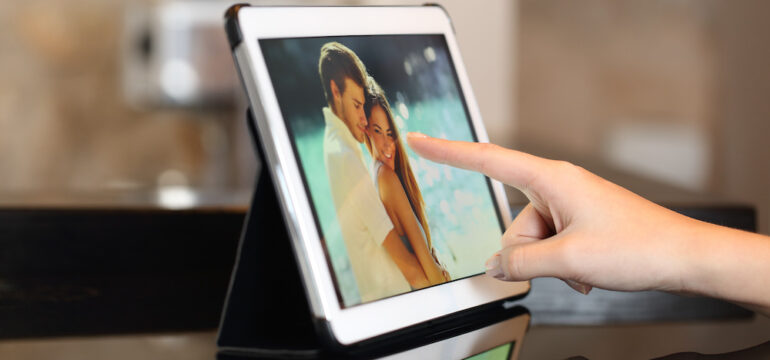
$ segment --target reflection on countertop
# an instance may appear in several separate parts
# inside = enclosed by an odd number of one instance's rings
[[[518,360],[543,359],[564,359],[580,355],[590,359],[647,359],[667,356],[671,359],[686,359],[697,358],[692,354],[682,354],[678,353],[723,354],[723,356],[709,356],[708,359],[757,359],[770,357],[770,344],[767,339],[770,332],[770,318],[758,316],[748,321],[720,321],[670,323],[639,325],[589,326],[532,326],[525,334]],[[215,331],[196,332],[57,338],[26,340],[0,340],[0,359],[35,359],[56,357],[63,360],[108,358],[117,360],[128,359],[215,359],[217,352]]]

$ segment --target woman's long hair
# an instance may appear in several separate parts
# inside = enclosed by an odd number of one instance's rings
[[[365,112],[367,119],[371,118],[372,109],[379,105],[384,111],[394,135],[394,141],[396,149],[394,162],[395,166],[395,171],[408,198],[412,209],[419,222],[420,222],[425,233],[428,249],[430,250],[432,246],[430,232],[426,215],[424,211],[425,207],[421,193],[407,157],[405,149],[394,121],[392,111],[384,92],[377,82],[370,76],[367,82],[367,98],[364,105]],[[365,139],[365,143],[371,154],[373,146],[368,136]]]

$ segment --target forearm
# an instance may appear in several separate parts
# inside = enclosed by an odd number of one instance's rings
[[[446,282],[446,280],[441,270],[434,260],[429,251],[425,242],[419,239],[421,241],[410,241],[410,242],[426,275],[431,284],[434,285]]]
[[[400,207],[396,215],[399,221],[403,224],[406,235],[415,255],[421,266],[431,285],[447,282],[440,268],[434,259],[428,247],[423,233],[420,229],[410,207],[407,204]],[[403,200],[407,200],[404,196]]]
[[[427,287],[431,285],[425,274],[419,266],[415,267],[410,264],[404,267],[401,267],[402,273],[404,273],[406,279],[410,285],[414,289],[419,289]]]
[[[700,222],[693,226],[691,248],[685,257],[687,264],[682,283],[685,291],[734,302],[770,316],[770,237]]]
[[[430,286],[432,283],[428,279],[425,273],[416,258],[409,253],[410,258],[395,262],[413,289],[418,289]]]
[[[431,285],[427,278],[425,273],[416,257],[408,251],[399,237],[392,231],[382,244],[390,256],[412,288],[417,289],[426,287]]]

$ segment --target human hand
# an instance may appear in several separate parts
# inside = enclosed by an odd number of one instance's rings
[[[489,144],[452,141],[433,138],[417,133],[408,133],[408,143],[415,152],[426,159],[482,173],[518,189],[526,195],[530,202],[515,219],[502,237],[502,249],[487,261],[488,274],[505,281],[520,281],[540,277],[557,277],[578,291],[586,293],[594,286],[606,289],[627,291],[650,290],[686,291],[682,279],[687,264],[689,236],[701,223],[659,206],[568,162],[550,160]]]

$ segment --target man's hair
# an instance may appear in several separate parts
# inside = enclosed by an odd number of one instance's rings
[[[335,82],[341,93],[345,92],[345,78],[349,78],[364,89],[366,89],[366,80],[367,76],[365,67],[356,54],[351,50],[345,46],[337,42],[330,42],[323,45],[320,51],[319,66],[319,73],[323,86],[326,100],[328,104],[332,104],[333,97],[330,80]]]

